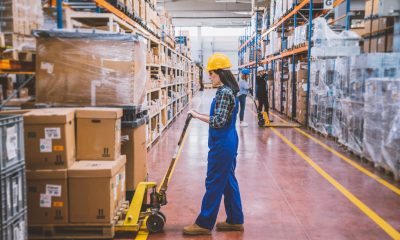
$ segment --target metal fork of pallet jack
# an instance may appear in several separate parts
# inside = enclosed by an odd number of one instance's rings
[[[129,233],[138,232],[142,224],[147,216],[146,225],[149,232],[154,233],[162,231],[166,221],[165,215],[160,211],[161,207],[167,204],[167,197],[166,193],[172,172],[179,157],[182,149],[182,144],[188,127],[192,118],[192,114],[188,114],[178,144],[167,171],[158,190],[156,182],[140,182],[137,187],[123,222],[116,224],[115,229],[116,234],[123,233]],[[147,191],[150,190],[150,202],[147,204]]]

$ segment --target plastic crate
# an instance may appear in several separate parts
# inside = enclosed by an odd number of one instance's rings
[[[17,216],[26,211],[27,206],[26,193],[26,182],[25,167],[23,163],[19,164],[10,169],[6,172],[1,174],[0,181],[0,195],[1,199],[0,204],[1,204],[0,209],[0,224],[3,226]]]
[[[27,212],[25,211],[8,222],[0,227],[0,235],[2,240],[24,240],[28,239],[27,232]]]
[[[141,106],[123,106],[123,115],[121,121],[124,122],[131,122],[144,117],[148,115],[148,110],[145,108]]]
[[[137,128],[142,125],[147,124],[149,121],[149,116],[147,115],[145,116],[137,119],[133,121],[121,121],[121,127],[124,128]]]
[[[22,116],[10,115],[12,116],[0,116],[0,128],[1,126],[0,135],[1,142],[0,146],[1,148],[0,155],[0,174],[4,171],[13,166],[25,161],[24,150],[23,120]]]

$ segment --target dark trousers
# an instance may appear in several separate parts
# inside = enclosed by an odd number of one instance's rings
[[[262,111],[264,107],[264,111],[268,113],[269,104],[268,102],[268,98],[265,94],[265,96],[259,96],[258,98],[259,102],[258,109],[259,112],[263,112]]]
[[[240,121],[243,121],[244,117],[245,107],[246,103],[246,99],[247,95],[243,94],[238,97],[239,98],[240,110],[239,115]]]

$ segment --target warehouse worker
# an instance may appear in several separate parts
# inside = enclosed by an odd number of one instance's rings
[[[267,112],[267,113],[269,117],[268,110],[269,106],[268,99],[267,79],[267,77],[265,69],[261,66],[260,65],[257,69],[257,74],[256,81],[257,87],[256,96],[259,102],[258,109],[259,113],[260,111],[261,113],[264,106],[264,111]]]
[[[240,87],[239,94],[239,100],[240,110],[239,114],[240,124],[241,127],[247,127],[248,125],[247,123],[243,121],[244,119],[244,115],[246,103],[247,94],[249,93],[249,89],[250,89],[248,82],[247,82],[249,77],[250,71],[249,69],[245,68],[244,67],[241,71],[241,79],[239,82],[239,89]]]
[[[210,110],[210,115],[201,114],[193,110],[189,111],[192,116],[204,122],[209,124],[209,134],[208,143],[209,149],[208,156],[207,175],[205,183],[206,187],[206,192],[202,201],[201,211],[194,224],[184,228],[182,233],[190,235],[210,235],[216,221],[222,196],[224,195],[224,201],[227,217],[225,222],[221,222],[216,225],[217,231],[243,231],[243,215],[239,187],[235,175],[236,160],[238,147],[238,137],[235,125],[238,108],[236,95],[239,90],[237,82],[230,70],[231,63],[228,57],[221,53],[215,53],[209,58],[207,67],[212,83],[220,86],[217,91],[216,95],[212,102]]]

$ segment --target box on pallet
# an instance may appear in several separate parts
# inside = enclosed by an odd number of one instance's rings
[[[26,170],[27,177],[28,201],[28,221],[29,225],[42,224],[48,224],[69,223],[68,212],[68,196],[67,173],[67,169],[60,169],[56,170]]]
[[[26,163],[27,169],[65,169],[72,165],[76,158],[75,141],[75,109],[63,108],[65,109],[48,108],[50,109],[35,109],[24,115],[24,125],[25,131],[24,135],[25,143]]]
[[[114,161],[77,161],[68,171],[69,199],[69,211],[70,223],[111,223],[121,202],[125,200],[125,170],[126,156],[122,155]]]
[[[1,187],[0,190],[0,214],[1,212],[0,221],[0,226],[5,226],[9,222],[16,218],[17,216],[26,212],[27,203],[26,200],[26,188],[25,167],[23,163],[21,163],[10,168],[6,171],[1,173],[0,176]]]
[[[36,103],[45,103],[53,105],[70,106],[99,106],[122,105],[142,105],[146,96],[146,69],[145,64],[146,44],[142,38],[134,35],[110,33],[90,33],[59,31],[35,31],[38,47],[36,62]],[[62,56],[58,53],[62,51]]]
[[[77,126],[77,160],[115,160],[120,154],[120,145],[122,108],[80,108],[76,110]]]
[[[127,191],[134,191],[136,188],[138,183],[146,180],[147,176],[147,154],[146,133],[146,129],[147,125],[145,124],[135,128],[122,128],[122,137],[126,140],[122,142],[121,153],[126,155],[127,160],[126,167],[126,187]]]
[[[25,161],[24,147],[23,132],[23,121],[21,116],[15,116],[11,115],[7,116],[1,115],[0,118],[0,128],[1,126],[0,135],[1,142],[0,147],[0,173],[7,170],[7,169]]]

